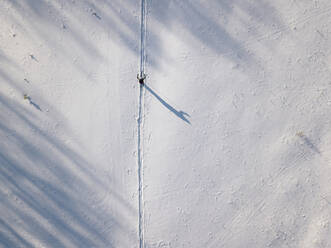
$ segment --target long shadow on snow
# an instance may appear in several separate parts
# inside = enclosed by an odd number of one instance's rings
[[[146,90],[152,94],[159,102],[174,114],[179,118],[186,122],[186,123],[191,124],[189,120],[187,118],[191,116],[189,114],[185,112],[180,110],[180,111],[177,110],[160,97],[160,96],[149,87],[145,84],[145,86]]]

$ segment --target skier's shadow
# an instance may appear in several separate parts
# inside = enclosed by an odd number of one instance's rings
[[[175,109],[175,108],[170,105],[165,101],[155,92],[149,87],[145,84],[144,87],[145,85],[146,90],[152,94],[160,103],[173,113],[178,117],[184,121],[189,124],[191,124],[189,120],[187,118],[191,116],[189,114],[183,111],[179,111]]]

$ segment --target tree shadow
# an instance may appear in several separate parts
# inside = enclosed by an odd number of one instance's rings
[[[90,162],[80,153],[62,141],[55,135],[41,127],[39,116],[46,113],[37,111],[33,108],[29,108],[4,95],[0,92],[0,221],[0,246],[9,247],[34,247],[43,245],[49,247],[113,247],[116,236],[126,235],[128,240],[135,239],[134,229],[126,223],[127,216],[135,214],[135,212],[116,190],[116,184],[112,183],[112,176],[110,181],[99,177],[95,170],[95,164]],[[55,112],[50,117],[49,122],[53,123],[62,118]],[[121,213],[114,214],[111,205],[121,205]]]
[[[139,1],[130,0],[122,1],[117,0],[111,1],[102,0],[94,1],[87,0],[68,3],[61,0],[46,2],[41,0],[23,1],[12,0],[6,4],[15,10],[20,17],[13,15],[8,18],[23,29],[24,35],[34,40],[40,38],[69,60],[78,55],[83,56],[87,59],[97,59],[101,61],[107,60],[103,51],[96,46],[93,39],[96,33],[109,33],[110,39],[119,45],[124,46],[138,58],[139,54],[139,38],[140,34]],[[179,25],[197,41],[201,44],[213,50],[215,54],[222,55],[233,61],[244,60],[254,60],[254,55],[248,52],[245,46],[246,40],[266,35],[266,28],[270,32],[284,28],[284,24],[277,16],[274,9],[267,1],[261,0],[252,2],[247,0],[200,2],[182,1],[175,0],[171,1],[147,1],[147,37],[148,47],[147,54],[149,66],[158,67],[163,55],[168,48],[162,45],[155,30],[148,29],[148,21],[153,20],[166,30],[171,31],[173,25]],[[229,32],[226,24],[229,18],[237,18],[240,30],[249,30],[244,40]],[[50,38],[50,32],[62,32],[68,39],[68,45]],[[248,24],[246,18],[252,23],[259,23],[265,27],[263,30],[256,29]],[[210,15],[210,10],[221,10],[220,19]],[[89,70],[83,62],[75,65],[83,72]],[[93,22],[95,18],[95,29],[86,28],[86,21]],[[24,28],[28,24],[35,28],[33,33]],[[201,28],[207,28],[208,32],[201,33]],[[72,50],[69,45],[70,44],[77,49]],[[85,13],[85,20],[81,20]]]

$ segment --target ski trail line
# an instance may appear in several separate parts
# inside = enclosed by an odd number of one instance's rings
[[[138,106],[137,137],[137,148],[138,180],[138,217],[139,219],[138,223],[139,239],[139,248],[144,248],[144,217],[143,194],[143,169],[142,146],[142,129],[143,107],[143,101],[144,85],[140,83],[139,88],[139,99]],[[145,38],[146,32],[145,25],[145,0],[141,0],[141,4],[140,37],[140,69],[139,76],[142,77],[144,76],[145,64]]]
[[[144,240],[143,219],[144,215],[143,202],[143,187],[142,156],[142,117],[143,113],[142,109],[143,103],[142,105],[143,97],[143,84],[138,87],[140,88],[139,93],[139,100],[138,121],[138,135],[137,133],[138,139],[137,138],[138,147],[137,151],[138,169],[138,197],[139,197],[138,201],[139,223],[139,248],[144,248]]]
[[[145,18],[146,20],[145,7],[145,0],[141,0],[141,10],[140,29],[140,76],[142,77],[144,73],[145,69],[145,43],[146,29],[146,25]]]

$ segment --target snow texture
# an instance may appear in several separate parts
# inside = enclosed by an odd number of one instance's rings
[[[302,1],[290,0],[146,0],[146,84],[139,99],[140,87],[136,78],[140,68],[140,0],[1,0],[0,5],[0,247],[139,247],[139,205],[138,154],[142,161],[143,223],[144,248],[238,247],[291,247],[306,248],[331,247],[331,133],[329,129],[331,122],[331,47],[331,3],[327,0]]]

